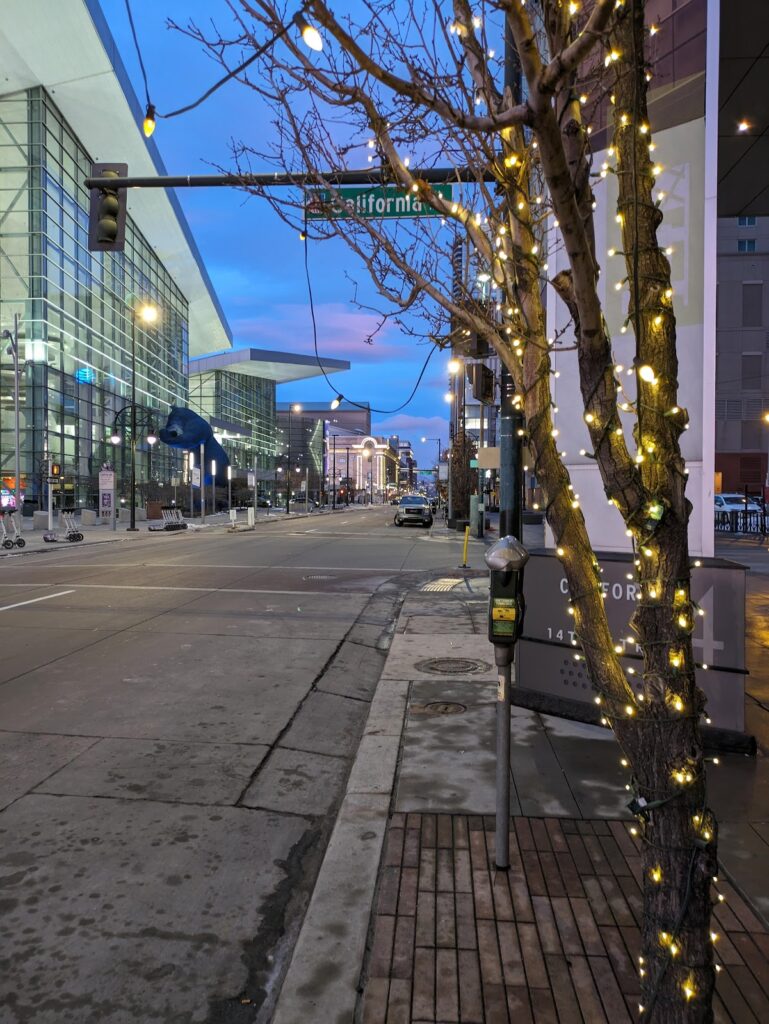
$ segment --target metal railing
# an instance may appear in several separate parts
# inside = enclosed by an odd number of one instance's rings
[[[769,514],[766,510],[762,511],[731,510],[729,511],[716,511],[714,521],[716,532],[727,533],[757,534],[766,535],[769,531]]]

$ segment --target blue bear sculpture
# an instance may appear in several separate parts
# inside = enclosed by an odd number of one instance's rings
[[[159,437],[161,441],[171,447],[195,453],[196,464],[199,463],[199,446],[204,443],[205,469],[204,481],[206,485],[211,485],[214,481],[210,471],[212,460],[216,465],[216,486],[227,486],[227,471],[230,461],[222,446],[215,440],[211,425],[199,415],[188,408],[180,407],[172,407],[169,413],[166,426],[159,431]]]

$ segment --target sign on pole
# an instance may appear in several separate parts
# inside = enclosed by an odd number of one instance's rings
[[[406,218],[443,216],[421,199],[419,193],[405,190],[396,186],[378,186],[374,187],[342,187],[337,190],[319,189],[310,196],[306,208],[307,219],[343,219],[355,216],[362,218]],[[448,202],[452,202],[452,186],[448,184],[433,184],[431,189]]]
[[[194,467],[191,472],[191,482],[193,487],[200,487],[200,467]]]
[[[252,471],[248,471],[247,476],[248,487],[253,489],[256,485],[256,474]]]
[[[102,469],[99,473],[99,518],[101,522],[110,522],[115,529],[116,521],[115,484],[115,471],[107,469]]]

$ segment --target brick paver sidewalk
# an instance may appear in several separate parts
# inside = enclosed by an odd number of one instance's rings
[[[639,849],[623,821],[517,818],[511,840],[511,871],[494,871],[494,819],[456,815],[393,814],[387,834],[363,998],[363,1024],[409,1024],[419,1022],[467,1022],[471,1024],[617,1024],[638,1020],[641,895]],[[714,1020],[743,1024],[769,1021],[769,934],[739,895],[723,880],[717,887],[727,900],[716,907],[717,952],[720,965]]]

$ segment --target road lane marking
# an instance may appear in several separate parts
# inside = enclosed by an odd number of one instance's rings
[[[187,569],[192,570],[212,568],[213,569],[229,569],[248,570],[266,569],[304,571],[327,571],[381,573],[386,572],[395,573],[408,572],[415,573],[429,571],[425,569],[401,569],[384,567],[338,566],[310,566],[263,564],[248,565],[238,564],[173,563],[138,562],[134,563],[114,563],[90,562],[84,563],[68,562],[66,566],[55,567],[62,570],[71,567],[92,569],[121,568],[145,569],[154,568]],[[45,570],[51,566],[39,564],[29,568]],[[16,585],[40,585],[20,583]],[[6,586],[12,584],[0,584]]]
[[[48,600],[54,598],[63,596],[74,593],[74,590],[69,590],[67,591],[43,596],[14,604],[0,607],[0,612],[16,608],[38,602]],[[47,584],[36,584],[38,586],[44,586]],[[25,584],[19,584],[16,586],[27,585]]]
[[[321,596],[328,597],[333,593],[337,596],[345,596],[344,592],[300,590],[287,590],[214,587],[183,587],[140,585],[90,584],[74,582],[65,584],[77,589],[110,589],[140,591],[196,592],[221,594],[225,593],[242,594],[269,594],[303,596]],[[55,586],[56,584],[40,582],[36,583],[0,584],[0,587],[36,587]],[[76,593],[75,589],[48,597],[62,596],[66,593]],[[47,600],[46,596],[21,603],[29,604],[36,600]],[[13,605],[6,608],[18,607]]]

